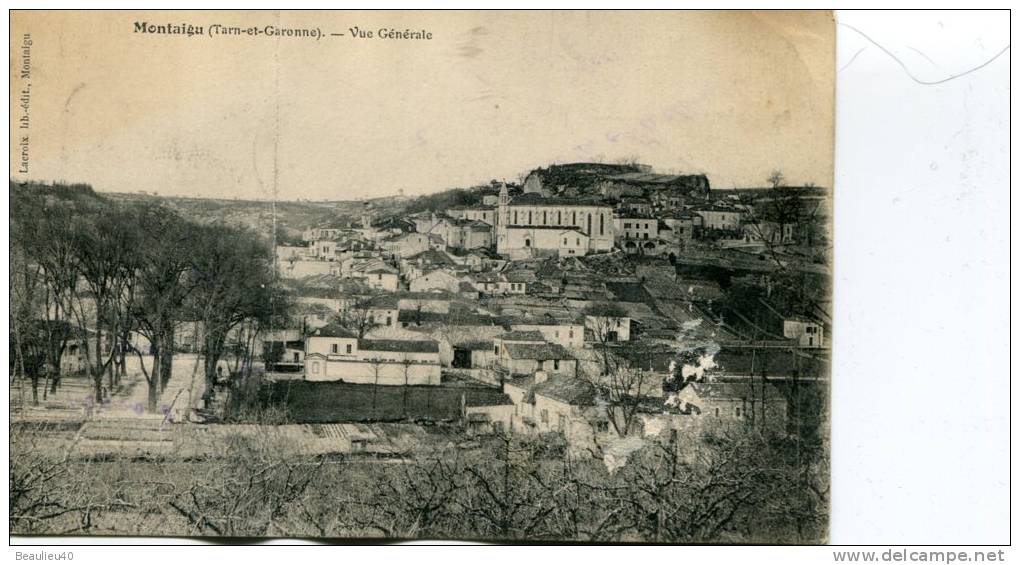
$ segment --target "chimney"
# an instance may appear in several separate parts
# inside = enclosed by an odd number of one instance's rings
[[[547,372],[540,370],[535,372],[534,377],[534,384],[538,384],[542,383],[546,381],[548,377]]]

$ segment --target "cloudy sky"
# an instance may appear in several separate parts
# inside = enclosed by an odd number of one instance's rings
[[[832,185],[834,30],[829,14],[592,12],[266,13],[179,12],[20,13],[12,19],[12,56],[16,64],[23,33],[31,33],[30,174],[17,174],[18,159],[12,159],[12,179],[88,181],[101,191],[155,191],[167,195],[299,199],[346,199],[398,193],[418,194],[500,178],[515,179],[522,172],[554,162],[635,158],[664,172],[706,173],[714,187],[760,186],[773,168],[782,170],[790,181]],[[253,37],[165,36],[134,33],[135,22],[256,27],[315,28],[345,36],[310,39]],[[353,39],[349,27],[378,31],[379,27],[431,31],[432,41]],[[18,157],[18,130],[12,131],[12,157]],[[12,90],[25,83],[14,72]]]

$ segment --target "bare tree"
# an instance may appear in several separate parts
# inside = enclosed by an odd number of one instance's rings
[[[12,429],[9,500],[10,533],[14,534],[37,535],[67,535],[89,533],[95,530],[103,513],[112,510],[133,510],[135,505],[116,496],[110,496],[101,489],[90,460],[77,452],[75,440],[55,440],[47,434],[55,431],[43,429],[42,433],[28,432],[23,429]]]
[[[626,311],[616,303],[601,302],[591,304],[583,310],[586,317],[586,327],[592,330],[597,350],[601,359],[604,374],[608,374],[614,371],[617,366],[617,362],[611,352],[611,344],[618,340],[618,332],[621,328],[622,321],[627,315]]]
[[[359,339],[364,338],[366,334],[379,325],[377,320],[374,317],[372,297],[361,297],[349,302],[344,305],[335,319],[341,326],[357,334]]]
[[[549,496],[553,486],[543,471],[536,453],[537,445],[502,434],[496,434],[481,461],[466,465],[458,502],[460,512],[468,518],[466,525],[476,537],[505,540],[520,539],[532,540],[555,537],[553,514],[557,509],[556,500]]]
[[[596,376],[589,376],[587,379],[595,391],[597,400],[605,409],[608,420],[619,437],[626,437],[632,432],[644,398],[655,384],[644,370],[617,365],[607,373]]]
[[[232,436],[227,439],[223,456],[209,462],[201,475],[186,477],[170,477],[159,486],[159,493],[166,501],[166,505],[187,521],[190,532],[199,535],[230,536],[282,536],[290,534],[289,521],[300,519],[299,509],[303,495],[321,473],[323,461],[297,453],[283,438],[264,433],[251,436]]]
[[[127,286],[127,295],[130,299],[130,314],[136,331],[148,340],[153,358],[150,372],[140,363],[149,388],[148,407],[150,412],[158,412],[161,395],[171,376],[175,345],[174,341],[175,325],[181,321],[184,303],[194,286],[191,278],[194,252],[203,246],[195,237],[193,227],[177,216],[157,206],[144,206],[134,211],[141,225],[139,247],[135,255],[136,275]],[[132,348],[140,357],[142,353]]]
[[[358,510],[352,517],[353,525],[377,531],[389,538],[406,538],[439,537],[445,535],[458,535],[459,520],[455,503],[461,485],[457,481],[464,473],[463,461],[455,450],[427,456],[417,455],[373,483],[369,496],[354,503]]]

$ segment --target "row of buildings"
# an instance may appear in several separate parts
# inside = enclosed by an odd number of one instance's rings
[[[751,354],[749,363],[735,348],[723,348],[726,362],[671,389],[665,385],[684,373],[678,352],[691,340],[737,343],[742,339],[721,321],[707,318],[708,307],[723,291],[711,282],[686,285],[650,281],[614,266],[627,255],[682,255],[689,246],[789,244],[796,234],[791,227],[756,220],[753,209],[737,199],[712,198],[706,178],[698,176],[659,175],[634,167],[622,169],[585,164],[535,172],[514,192],[504,182],[480,193],[477,202],[376,220],[365,214],[357,224],[306,229],[302,244],[277,247],[277,268],[296,294],[293,328],[265,336],[275,354],[266,362],[270,372],[314,382],[364,386],[457,387],[465,383],[499,389],[500,394],[465,398],[462,416],[475,431],[511,430],[522,433],[557,432],[586,445],[619,434],[618,418],[599,383],[609,370],[638,371],[649,386],[638,391],[639,433],[698,426],[708,423],[786,425],[787,399],[769,379],[797,379],[816,372],[827,346],[822,321],[792,316],[779,320],[775,334],[783,336],[766,346],[787,365],[769,366]],[[579,186],[576,178],[591,173],[594,179]]]

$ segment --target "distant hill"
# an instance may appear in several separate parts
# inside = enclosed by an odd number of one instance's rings
[[[9,196],[11,200],[31,196],[42,197],[71,205],[84,206],[101,206],[108,202],[106,198],[95,191],[91,185],[83,183],[56,183],[50,184],[34,181],[18,183],[9,181]]]
[[[162,205],[177,212],[186,218],[205,223],[221,222],[231,225],[252,229],[268,238],[272,237],[275,216],[278,242],[300,241],[301,232],[310,227],[346,224],[353,220],[360,205],[354,202],[325,202],[279,201],[275,203],[267,201],[182,197],[175,197],[130,193],[107,193],[111,200],[122,202],[157,201]]]
[[[647,196],[650,191],[660,191],[664,190],[681,194],[695,193],[700,196],[706,195],[710,188],[708,179],[704,174],[678,175],[653,173],[651,166],[637,163],[617,164],[591,163],[572,163],[556,165],[535,169],[528,174],[523,186],[524,192],[539,192],[553,196],[580,197],[617,197],[623,195],[642,195]]]

